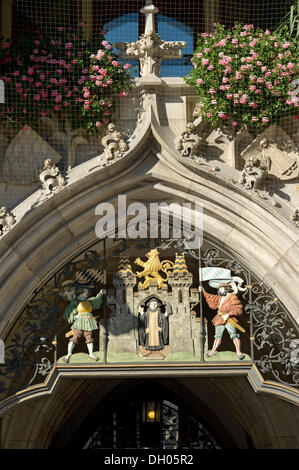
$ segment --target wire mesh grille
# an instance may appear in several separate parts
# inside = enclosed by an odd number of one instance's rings
[[[122,94],[130,96],[128,79],[140,76],[139,59],[121,59],[113,45],[118,42],[134,42],[144,33],[145,17],[140,11],[148,1],[141,0],[50,0],[46,2],[39,0],[1,0],[1,33],[3,37],[0,55],[0,76],[5,86],[5,103],[0,103],[1,126],[0,131],[0,160],[3,164],[0,176],[0,197],[4,206],[11,209],[40,186],[33,175],[30,182],[22,177],[21,172],[36,174],[40,161],[34,164],[22,155],[26,133],[12,149],[8,147],[23,127],[28,130],[28,149],[32,148],[36,135],[31,133],[31,128],[45,141],[43,155],[48,156],[48,144],[60,155],[56,161],[64,172],[69,166],[68,157],[73,140],[73,131],[84,127],[86,134],[103,132],[109,122],[114,119],[118,108],[114,106]],[[255,27],[273,31],[284,21],[287,28],[286,36],[291,41],[296,41],[298,19],[295,0],[263,0],[155,0],[155,6],[160,10],[156,17],[156,29],[163,40],[187,42],[182,57],[161,61],[161,77],[185,77],[193,70],[192,57],[200,34],[213,31],[215,22],[232,28],[236,23],[251,24]],[[91,70],[90,54],[96,54],[99,49],[111,55],[124,71],[123,80],[118,80],[112,73],[112,84],[107,84],[108,78],[101,77],[101,92],[96,95],[97,104],[88,108],[88,92]],[[99,139],[83,136],[78,151],[77,164],[97,155],[99,148]],[[290,137],[296,134],[296,122],[284,112],[284,129],[290,130]],[[276,98],[273,94],[270,106],[276,107]],[[296,114],[290,105],[290,116]],[[18,175],[12,178],[11,174],[17,171]],[[61,45],[57,48],[57,41],[62,41]],[[294,12],[290,18],[291,6]],[[108,50],[103,43],[106,39]]]

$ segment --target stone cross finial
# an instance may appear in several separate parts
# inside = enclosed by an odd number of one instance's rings
[[[145,15],[145,34],[155,33],[155,15],[159,12],[158,8],[155,7],[150,0],[148,0],[145,6],[139,12]]]
[[[150,81],[156,82],[160,74],[160,65],[162,60],[167,59],[178,58],[182,56],[183,54],[181,49],[186,46],[186,42],[182,41],[176,41],[168,42],[162,40],[155,30],[155,14],[157,14],[159,10],[150,2],[146,2],[146,4],[140,12],[145,15],[145,31],[138,41],[130,43],[119,43],[115,46],[119,48],[123,57],[132,58],[138,58],[140,62],[140,71],[141,77],[143,77]]]

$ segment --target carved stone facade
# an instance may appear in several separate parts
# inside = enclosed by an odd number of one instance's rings
[[[182,55],[183,42],[166,43],[154,29],[155,8],[148,4],[143,11],[146,17],[146,29],[139,41],[122,46],[128,57],[139,58],[142,76],[135,80],[128,96],[118,105],[116,123],[100,134],[93,137],[72,128],[68,122],[41,119],[35,127],[9,131],[5,125],[0,129],[0,155],[3,159],[0,175],[1,206],[0,213],[1,299],[0,338],[4,340],[8,360],[2,369],[0,410],[2,421],[3,447],[49,447],[59,433],[62,420],[70,430],[68,419],[72,410],[84,410],[109,394],[115,383],[149,377],[180,390],[184,384],[187,396],[201,404],[207,421],[213,416],[225,423],[237,434],[247,429],[254,446],[261,448],[298,448],[298,384],[299,224],[298,121],[288,118],[267,129],[255,138],[243,127],[237,134],[226,128],[215,129],[198,118],[198,97],[181,77],[158,77],[161,60]],[[137,270],[122,262],[112,282],[115,288],[107,291],[107,322],[100,318],[99,354],[107,347],[108,361],[60,364],[67,342],[59,316],[65,306],[59,295],[60,275],[70,275],[75,266],[102,269],[101,260],[92,249],[99,241],[95,233],[98,217],[94,207],[108,201],[115,207],[119,194],[125,194],[130,202],[197,203],[203,205],[203,239],[212,246],[205,253],[202,246],[197,266],[212,266],[231,270],[244,277],[247,290],[239,296],[244,306],[244,324],[248,338],[247,363],[211,360],[199,363],[198,357],[205,356],[209,345],[202,338],[213,338],[213,328],[198,315],[200,274],[196,268],[169,274],[166,288],[152,280],[145,286],[137,286]],[[169,339],[159,363],[154,354],[146,360],[139,336],[140,307],[153,297],[159,300],[168,311]],[[192,363],[170,361],[170,356],[181,353],[192,355]],[[111,255],[113,242],[107,237],[107,263],[114,262]],[[221,4],[217,0],[213,2],[213,19],[217,19]],[[109,360],[112,353],[125,355],[121,363]],[[204,18],[209,25],[209,5],[204,1]],[[123,228],[123,222],[115,211],[116,226]],[[23,373],[28,380],[26,387],[21,380]],[[239,447],[248,445],[245,436]],[[73,393],[69,393],[71,380]]]

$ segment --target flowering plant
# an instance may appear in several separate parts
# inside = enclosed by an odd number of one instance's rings
[[[245,124],[252,132],[256,133],[266,126],[271,124],[283,115],[288,114],[295,114],[298,106],[298,98],[291,89],[291,83],[295,76],[297,66],[297,48],[295,43],[285,37],[283,31],[274,35],[268,30],[255,29],[253,25],[243,25],[237,24],[231,29],[226,29],[224,25],[217,24],[213,33],[202,33],[199,37],[197,47],[192,58],[193,68],[190,74],[185,78],[186,82],[194,87],[200,96],[199,113],[202,118],[210,121],[215,128],[227,123],[235,129]]]
[[[50,38],[46,36],[39,30],[35,31],[36,37],[27,40],[21,44],[15,40],[3,40],[0,52],[1,78],[5,83],[6,99],[4,111],[2,118],[7,119],[15,126],[31,123],[44,116],[57,116],[71,121],[73,126],[85,128],[94,133],[102,124],[107,125],[113,118],[114,97],[126,96],[129,86],[130,75],[129,70],[130,64],[122,65],[118,60],[111,44],[106,41],[104,36],[105,32],[101,30],[96,43],[101,45],[101,49],[94,54],[96,50],[94,44],[83,39],[83,29],[84,23],[79,22],[77,32],[71,27],[58,26]]]

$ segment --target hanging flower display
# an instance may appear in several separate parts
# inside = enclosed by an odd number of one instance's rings
[[[68,119],[74,127],[86,128],[93,134],[100,126],[106,125],[114,119],[115,100],[126,95],[130,87],[130,64],[122,64],[118,59],[112,45],[107,42],[104,37],[105,31],[100,31],[97,40],[92,43],[84,40],[83,33],[84,23],[80,22],[76,31],[71,27],[58,26],[50,38],[39,30],[35,30],[35,37],[25,41],[20,45],[19,41],[5,39],[0,50],[1,79],[5,82],[5,104],[2,119],[8,119],[13,126],[20,126],[33,123],[41,117],[50,116],[57,116],[62,119]],[[94,44],[101,48],[95,50]]]
[[[199,111],[201,117],[211,122],[214,127],[219,127],[224,123],[237,128],[245,125],[256,133],[286,115],[298,114],[298,104],[299,98],[293,88],[298,76],[298,49],[296,43],[284,36],[284,32],[273,34],[268,30],[255,29],[253,25],[244,25],[236,24],[231,30],[222,25],[216,23],[214,32],[199,35],[197,47],[192,58],[193,68],[190,74],[185,78],[186,82],[194,87],[200,96]]]

